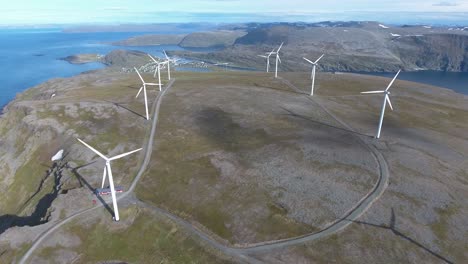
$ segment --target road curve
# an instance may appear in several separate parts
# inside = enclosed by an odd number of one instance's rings
[[[152,148],[156,126],[159,114],[160,105],[163,97],[167,91],[171,88],[175,80],[174,78],[162,92],[158,94],[153,105],[153,111],[154,115],[149,140],[148,139],[144,160],[141,167],[131,185],[128,191],[121,195],[117,197],[117,201],[118,201],[128,196],[134,189],[136,185],[142,176],[150,160],[152,152]],[[28,250],[23,256],[18,263],[22,264],[26,263],[27,260],[37,248],[44,239],[56,230],[65,224],[69,222],[75,218],[79,216],[95,210],[104,206],[102,203],[97,206],[80,211],[58,222],[52,227],[44,232],[36,239]]]
[[[296,245],[326,237],[339,231],[345,228],[367,211],[372,205],[383,193],[388,185],[389,173],[388,166],[382,154],[368,141],[355,133],[352,133],[372,154],[379,167],[379,176],[378,180],[369,193],[365,196],[352,208],[339,219],[318,232],[296,237],[280,240],[263,242],[248,246],[242,247],[230,247],[222,244],[207,234],[195,227],[189,222],[160,208],[146,203],[142,201],[136,200],[138,204],[170,219],[188,231],[197,236],[203,241],[209,245],[225,254],[250,263],[260,263],[262,262],[247,255],[252,253],[261,252]],[[158,95],[153,111],[154,115],[150,136],[146,146],[145,158],[138,173],[127,192],[118,198],[119,201],[132,193],[150,161],[160,106],[163,97],[166,92],[172,86],[173,80],[164,91]],[[43,233],[33,244],[22,258],[19,263],[22,264],[27,260],[41,242],[49,235],[61,226],[78,216],[89,212],[102,206],[100,205],[77,213],[63,220],[52,228]],[[351,131],[355,131],[353,129],[334,115],[316,100],[307,96],[335,120]],[[302,92],[288,81],[280,78],[282,82],[297,92]]]
[[[228,255],[238,257],[251,263],[255,263],[259,261],[249,257],[248,254],[267,251],[301,244],[323,238],[342,230],[351,224],[356,220],[370,208],[374,202],[378,200],[385,190],[388,185],[389,173],[387,162],[381,153],[368,141],[357,133],[348,125],[333,114],[321,104],[317,101],[309,96],[305,95],[309,99],[315,103],[340,124],[350,131],[352,135],[356,137],[371,153],[378,165],[379,169],[379,176],[377,181],[371,190],[352,208],[339,219],[319,231],[301,236],[278,240],[262,242],[247,246],[239,247],[230,247],[222,244],[195,227],[189,222],[162,209],[155,206],[147,204],[139,200],[139,204],[169,218],[198,236],[202,240],[215,248]],[[304,93],[285,79],[279,78],[283,83],[297,92]]]

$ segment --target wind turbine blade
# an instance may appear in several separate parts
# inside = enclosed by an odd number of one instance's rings
[[[106,166],[104,166],[103,176],[102,181],[102,187],[100,188],[104,188],[104,187],[106,176]]]
[[[260,57],[265,58],[269,58],[267,56],[261,55],[257,55]]]
[[[142,77],[139,72],[136,68],[135,66],[134,68],[135,70],[142,82],[145,83],[144,79]]]
[[[143,89],[143,85],[138,92],[135,98],[137,98],[142,91]]]
[[[152,85],[153,86],[158,85],[160,84],[152,83],[146,83],[146,85]]]
[[[90,149],[94,152],[101,157],[106,160],[110,160],[108,158],[98,151],[83,141],[78,138],[76,139],[79,141]]]
[[[361,94],[372,94],[383,93],[386,91],[368,91],[364,92],[361,92]]]
[[[315,64],[319,62],[317,61],[320,61],[323,57],[325,54],[323,54],[314,62]]]
[[[389,97],[390,96],[386,95],[386,99],[392,111],[393,111],[393,107]]]
[[[111,166],[109,162],[107,162],[106,165],[108,171],[109,179],[109,184],[110,186],[112,199],[114,212],[114,217],[115,221],[119,221],[119,214],[117,202],[114,185],[112,174]]]
[[[167,60],[169,60],[169,58],[166,52],[165,51],[164,49],[163,52]]]
[[[153,58],[155,57],[153,57],[149,54],[147,55],[156,63],[158,63],[158,61]]]
[[[277,54],[278,59],[280,63],[282,63],[279,55]]]
[[[388,86],[385,91],[388,91],[398,76],[401,71],[402,70],[399,70]]]
[[[115,160],[126,156],[141,150],[143,148],[138,149],[133,151],[118,155],[109,159],[109,161]]]
[[[312,64],[314,64],[314,62],[313,62],[308,59],[304,57],[302,58]]]
[[[275,51],[274,53],[274,47],[270,53],[266,53],[269,55],[267,56],[270,56],[276,53]]]
[[[277,54],[279,52],[282,47],[284,43],[283,41],[277,51]]]

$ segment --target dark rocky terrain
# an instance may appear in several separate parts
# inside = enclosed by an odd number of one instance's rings
[[[463,28],[450,28],[444,27],[434,28],[426,26],[394,26],[384,25],[377,22],[322,22],[312,24],[300,23],[246,24],[223,26],[217,31],[192,33],[184,37],[180,42],[172,37],[165,39],[160,35],[146,35],[114,43],[121,45],[152,45],[166,43],[176,44],[185,47],[225,47],[221,50],[200,52],[182,51],[172,52],[173,55],[215,63],[220,62],[228,62],[235,66],[260,69],[264,68],[265,60],[257,56],[278,47],[282,41],[286,44],[281,52],[283,62],[280,68],[284,71],[303,71],[308,70],[310,66],[301,57],[316,58],[325,52],[326,56],[318,67],[328,71],[361,71],[374,72],[395,71],[402,67],[405,71],[426,70],[457,71],[468,71],[467,61],[468,57],[468,32]]]

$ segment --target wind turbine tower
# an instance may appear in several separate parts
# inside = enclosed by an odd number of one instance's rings
[[[138,92],[136,96],[136,99],[142,91],[143,91],[145,103],[146,117],[147,120],[149,120],[149,116],[148,105],[147,98],[146,85],[150,85],[155,86],[159,84],[151,83],[146,83],[137,69],[134,66],[134,69],[138,75],[142,82],[142,86]]]
[[[278,78],[278,63],[281,63],[281,60],[279,55],[279,51],[280,51],[284,43],[283,41],[280,46],[276,52],[273,53],[276,55],[275,75],[275,78]]]
[[[393,111],[393,108],[389,97],[390,93],[389,90],[398,76],[401,71],[400,69],[395,76],[385,90],[381,91],[373,91],[361,92],[361,94],[385,94],[382,108],[380,118],[378,129],[376,137],[378,139],[380,138],[381,130],[383,123],[383,121],[384,117],[387,101],[389,105],[392,111]]]
[[[322,59],[325,54],[322,54],[317,60],[313,62],[306,58],[302,58],[313,65],[311,75],[312,83],[311,94],[309,95],[313,96],[314,92],[315,76],[317,63]]]
[[[109,158],[104,155],[83,141],[77,138],[78,142],[79,141],[98,155],[106,161],[105,167],[104,168],[102,186],[104,186],[105,179],[106,177],[106,171],[109,177],[109,184],[110,186],[113,205],[114,211],[114,219],[115,221],[119,221],[119,214],[116,197],[116,193],[115,191],[111,166],[110,162],[114,160],[119,159],[126,156],[141,150],[142,148],[129,152],[122,154]]]
[[[269,71],[270,59],[271,55],[275,54],[274,53],[274,49],[270,52],[265,54],[268,54],[266,55],[257,55],[263,58],[266,58],[267,59],[266,70],[267,74]]]
[[[168,80],[171,80],[170,66],[170,62],[173,60],[170,59],[165,51],[166,50],[163,50],[164,54],[166,58],[165,64],[166,63],[167,63],[168,75]]]

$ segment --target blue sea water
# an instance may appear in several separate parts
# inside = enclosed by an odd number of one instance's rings
[[[41,83],[51,78],[72,76],[88,70],[93,70],[105,67],[102,63],[91,63],[79,65],[73,65],[65,61],[58,59],[71,55],[82,53],[91,53],[106,54],[115,49],[125,49],[138,50],[150,53],[156,56],[162,56],[162,50],[181,50],[180,46],[170,45],[140,47],[120,47],[109,45],[104,43],[125,39],[137,35],[146,34],[141,32],[125,33],[120,32],[104,33],[63,33],[61,29],[16,29],[12,30],[0,29],[0,110],[19,93],[30,87]],[[155,34],[159,32],[147,32]]]
[[[401,72],[398,77],[398,79],[415,82],[432,85],[440,87],[447,88],[453,90],[458,93],[468,95],[468,73],[464,72],[451,72],[429,71],[418,71],[416,72]],[[365,74],[369,74],[375,76],[379,76],[391,78],[395,77],[395,73],[362,73]]]
[[[0,109],[14,98],[16,94],[28,88],[41,83],[51,78],[72,76],[85,71],[106,67],[99,63],[91,63],[79,65],[73,65],[59,59],[70,55],[82,53],[91,53],[106,54],[115,49],[127,49],[138,50],[150,53],[156,56],[162,56],[162,50],[182,50],[180,46],[170,45],[135,47],[117,47],[105,43],[124,39],[145,33],[140,32],[80,33],[64,33],[60,28],[55,29],[0,29]],[[400,75],[400,79],[430,84],[448,88],[464,94],[468,94],[468,73],[423,72],[405,72]],[[374,74],[375,75],[393,77],[392,73]],[[146,32],[155,34],[160,32]],[[175,34],[180,32],[170,32]]]

